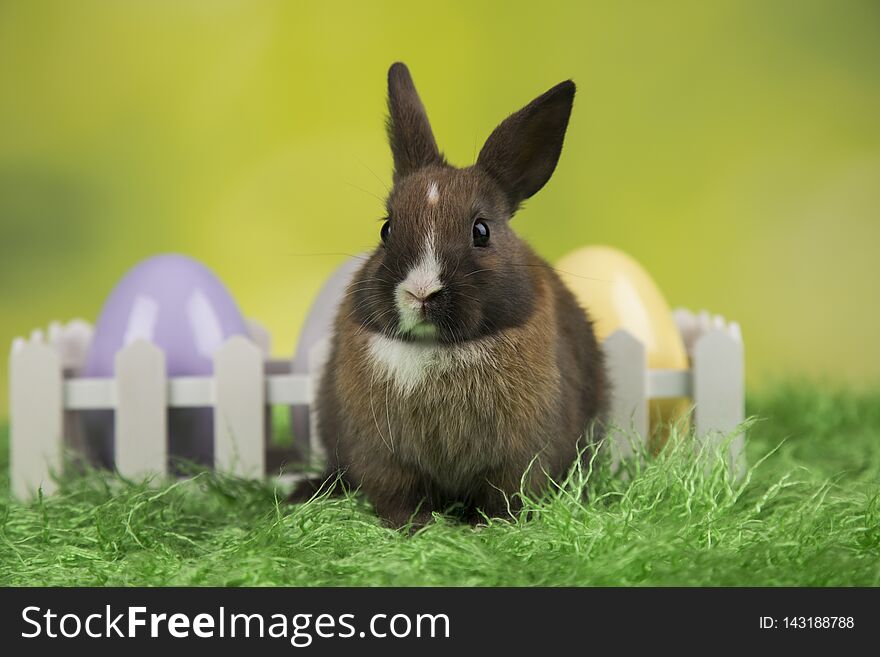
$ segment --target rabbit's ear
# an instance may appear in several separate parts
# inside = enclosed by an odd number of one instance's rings
[[[444,163],[443,156],[439,151],[428,120],[426,112],[407,68],[403,63],[397,62],[390,67],[388,74],[388,104],[389,114],[387,122],[387,129],[394,162],[394,180],[427,165]]]
[[[506,119],[493,131],[480,152],[477,164],[498,182],[507,196],[514,211],[523,200],[532,196],[543,187],[550,178],[559,159],[575,93],[575,84],[569,80],[557,85]]]

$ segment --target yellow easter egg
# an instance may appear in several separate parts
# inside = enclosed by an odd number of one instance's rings
[[[576,250],[563,257],[555,265],[560,276],[592,318],[598,339],[602,341],[615,331],[622,328],[628,331],[645,345],[649,369],[673,369],[684,370],[689,367],[687,352],[666,300],[654,281],[640,264],[620,250],[606,246],[588,246]],[[650,407],[650,448],[656,452],[664,445],[668,437],[668,427],[671,422],[684,422],[690,406],[690,400],[686,398],[651,400]]]

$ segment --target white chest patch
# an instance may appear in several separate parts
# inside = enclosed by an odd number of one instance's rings
[[[374,364],[380,375],[392,380],[400,393],[408,395],[415,392],[428,378],[458,368],[471,368],[491,360],[491,338],[471,342],[463,346],[453,346],[434,343],[408,342],[388,338],[384,336],[376,335],[370,337],[368,347]]]

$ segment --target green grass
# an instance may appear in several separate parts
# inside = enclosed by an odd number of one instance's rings
[[[6,436],[0,452],[0,585],[838,585],[880,585],[880,392],[822,391],[819,387],[782,385],[749,398],[749,412],[758,418],[749,431],[748,456],[753,469],[743,485],[729,482],[719,461],[706,473],[686,449],[675,450],[632,471],[628,482],[612,476],[601,462],[542,500],[526,500],[529,519],[495,520],[477,530],[442,519],[412,536],[382,528],[364,501],[352,498],[324,499],[297,508],[279,504],[272,485],[201,474],[197,478],[156,489],[97,474],[66,481],[60,494],[25,506],[8,500]],[[587,479],[588,501],[572,493],[579,479]]]

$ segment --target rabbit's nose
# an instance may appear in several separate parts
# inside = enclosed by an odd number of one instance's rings
[[[409,301],[416,303],[420,305],[424,305],[437,298],[442,291],[442,287],[435,287],[428,289],[413,289],[405,288],[404,291]]]

